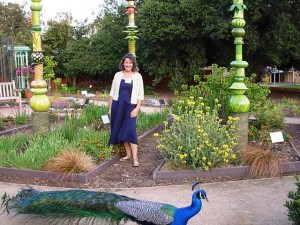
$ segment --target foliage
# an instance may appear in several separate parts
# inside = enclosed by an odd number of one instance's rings
[[[144,90],[144,94],[147,95],[153,95],[154,87],[149,86],[145,86]]]
[[[161,112],[156,112],[149,114],[143,113],[145,112],[140,112],[137,118],[137,129],[140,130],[145,131],[154,126],[158,124],[161,124],[162,122],[167,120],[168,116],[168,110],[164,110]]]
[[[48,21],[48,28],[45,32],[42,37],[43,47],[44,52],[45,50],[45,55],[49,56],[56,63],[54,73],[61,77],[65,72],[64,64],[65,60],[65,53],[69,46],[74,40],[73,38],[74,34],[74,30],[71,24],[72,20],[68,14],[61,16],[60,21]]]
[[[0,130],[4,129],[4,123],[2,118],[0,118]]]
[[[59,158],[74,157],[74,161],[70,161],[68,165],[65,165],[65,169],[75,170],[76,163],[76,159],[75,153],[69,155],[62,152],[79,150],[83,154],[85,154],[92,158],[94,162],[100,162],[109,158],[116,153],[120,153],[120,149],[119,146],[110,146],[108,143],[110,133],[107,126],[105,127],[100,119],[100,115],[105,115],[108,111],[108,107],[100,107],[93,104],[88,104],[83,110],[82,115],[79,115],[76,111],[68,116],[67,114],[63,123],[58,125],[46,134],[38,134],[31,136],[25,133],[23,135],[22,133],[8,137],[0,137],[0,166],[12,167],[39,170],[45,167],[48,161],[51,164],[46,167],[50,170],[55,169],[53,163]],[[149,114],[149,119],[147,119],[148,114],[142,116],[144,122],[140,122],[143,128],[155,126],[167,117],[167,113],[154,113],[154,115]],[[12,118],[7,117],[6,120],[11,120]]]
[[[286,109],[290,109],[290,113],[293,115],[300,115],[300,107],[299,103],[295,100],[287,98],[282,98],[284,99],[281,99],[280,103],[282,106],[282,108]]]
[[[139,28],[137,46],[137,52],[141,73],[152,75],[154,85],[158,84],[164,78],[169,78],[169,86],[174,90],[178,90],[182,84],[189,84],[193,79],[194,74],[200,74],[202,67],[214,63],[224,66],[228,66],[230,61],[234,60],[234,38],[230,33],[233,14],[229,9],[233,1],[183,0],[179,1],[167,0],[148,0],[146,1],[136,1],[138,12],[136,16],[136,23]],[[47,28],[43,34],[42,38],[45,55],[53,56],[58,63],[55,72],[59,78],[65,76],[73,78],[73,87],[77,78],[89,75],[108,81],[112,79],[112,74],[116,72],[119,59],[127,50],[126,34],[123,32],[128,21],[124,4],[118,5],[116,0],[106,0],[103,10],[92,24],[82,23],[74,25],[72,16],[67,13],[60,14],[57,20],[48,21]],[[300,67],[300,30],[299,26],[300,5],[299,1],[269,1],[253,0],[246,3],[248,9],[244,14],[246,23],[244,41],[243,56],[249,64],[245,74],[260,73],[262,66],[268,65],[272,66],[276,65],[282,68]],[[16,44],[31,45],[29,14],[24,12],[24,6],[10,3],[6,5],[1,2],[0,25],[0,37],[14,36]]]
[[[32,44],[31,26],[29,13],[25,11],[25,9],[26,5],[20,5],[16,3],[10,3],[0,2],[0,39],[2,40],[9,37],[13,37],[14,39],[14,45],[24,45],[31,46]]]
[[[218,67],[215,63],[211,67],[214,73],[206,76],[196,75],[194,77],[196,85],[189,86],[183,85],[181,89],[176,93],[180,94],[179,99],[184,100],[189,98],[189,96],[194,96],[196,100],[197,98],[202,97],[206,105],[213,109],[215,104],[215,99],[218,99],[221,106],[219,110],[219,114],[221,118],[225,121],[228,116],[229,112],[228,107],[228,102],[232,94],[229,88],[234,81],[235,69],[233,69],[228,73],[225,67]],[[245,94],[250,101],[250,111],[254,111],[258,110],[261,106],[265,105],[269,91],[269,89],[265,86],[259,86],[259,84],[251,82],[251,78],[245,78],[245,83],[248,89]],[[177,103],[176,102],[172,105],[172,109],[174,113],[179,114],[186,109],[182,107],[181,102]],[[196,105],[197,104],[201,103],[196,101]],[[201,81],[204,79],[206,81]]]
[[[52,59],[55,57],[49,56],[45,56],[44,63],[45,63],[44,72],[44,77],[43,77],[46,82],[48,82],[48,90],[50,87],[49,82],[50,84],[51,78],[52,80],[55,76],[54,68],[56,67],[57,63],[57,62]]]
[[[59,129],[54,131],[51,131],[46,134],[42,135],[36,135],[31,138],[30,139],[29,135],[21,134],[17,136],[7,137],[2,137],[0,142],[3,147],[1,153],[1,161],[2,165],[10,167],[23,168],[38,170],[43,166],[43,163],[60,152],[62,148],[73,147],[67,140],[62,138],[62,133]],[[12,145],[8,143],[12,141]]]
[[[29,115],[25,112],[24,111],[20,112],[22,111],[17,111],[14,116],[14,120],[15,124],[19,125],[23,125],[27,123],[29,119]]]
[[[278,129],[282,129],[284,125],[284,117],[282,109],[280,105],[276,104],[275,105],[272,101],[268,100],[267,102],[266,100],[266,104],[260,107],[255,114],[255,117],[260,126],[264,126],[264,127],[269,129],[270,130]]]
[[[271,150],[273,147],[270,135],[270,132],[277,131],[278,129],[282,129],[284,125],[284,116],[281,105],[275,104],[269,100],[267,100],[265,105],[261,106],[257,111],[255,114],[255,120],[251,121],[250,120],[249,127],[248,136],[249,140],[255,141],[259,141],[259,142],[261,146],[262,147],[267,150]],[[282,133],[284,134],[284,140],[287,141],[289,137],[286,133]]]
[[[248,147],[248,149],[243,152],[242,157],[242,162],[247,165],[250,165],[250,175],[253,177],[271,177],[276,176],[280,174],[280,166],[279,161],[275,152],[271,150],[265,150],[260,147]]]
[[[228,163],[233,162],[236,157],[232,150],[237,144],[236,118],[229,117],[226,124],[222,125],[218,113],[219,106],[216,99],[216,107],[212,110],[204,103],[202,98],[195,99],[191,96],[189,100],[181,102],[183,110],[181,114],[177,115],[173,115],[174,120],[168,129],[167,125],[159,139],[159,143],[157,147],[165,160],[173,164],[177,167],[200,168],[207,170],[210,168],[224,165]],[[198,100],[198,104],[194,103]]]
[[[111,158],[112,154],[114,153],[113,148],[113,146],[108,145],[109,136],[109,132],[107,131],[102,130],[98,132],[93,129],[89,128],[85,128],[87,129],[81,129],[78,134],[76,138],[78,139],[78,148],[89,155],[92,156],[93,160],[97,162],[105,160]]]
[[[9,167],[13,167],[16,165],[15,162],[16,157],[22,152],[27,145],[30,139],[29,135],[24,133],[19,133],[15,135],[7,137],[3,136],[0,137],[0,165],[3,166]]]
[[[290,200],[285,202],[284,206],[288,208],[288,214],[289,220],[294,222],[297,225],[299,225],[300,223],[300,176],[295,176],[296,182],[295,184],[297,188],[297,190],[288,192],[288,197]]]

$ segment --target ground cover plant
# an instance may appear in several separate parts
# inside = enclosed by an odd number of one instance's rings
[[[290,191],[288,194],[289,201],[286,201],[285,207],[287,207],[289,220],[295,223],[295,225],[299,225],[300,223],[300,176],[297,176],[295,177],[296,181],[295,186],[296,184],[297,190],[295,191]]]
[[[95,104],[88,104],[82,111],[82,115],[77,114],[76,110],[68,114],[65,118],[64,122],[56,125],[50,131],[45,134],[32,135],[28,133],[18,133],[14,135],[0,137],[0,166],[27,169],[40,170],[44,169],[54,171],[60,168],[62,172],[85,172],[91,168],[96,164],[108,159],[114,154],[121,150],[117,147],[109,146],[108,141],[110,133],[109,125],[104,125],[100,119],[102,115],[107,114],[109,108],[96,106]],[[146,129],[159,124],[167,118],[167,113],[163,112],[158,117],[158,113],[150,114],[142,114],[138,129]],[[150,119],[147,119],[148,115]]]

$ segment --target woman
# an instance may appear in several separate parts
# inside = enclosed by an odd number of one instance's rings
[[[120,159],[120,161],[125,161],[131,159],[131,155],[133,158],[133,167],[139,167],[138,154],[138,144],[136,128],[136,118],[139,112],[142,102],[144,98],[144,93],[143,80],[141,75],[138,71],[137,63],[135,57],[131,54],[124,55],[119,64],[120,71],[115,74],[112,84],[108,104],[109,110],[109,114],[111,117],[111,134],[109,144],[123,143],[126,151],[126,156]]]

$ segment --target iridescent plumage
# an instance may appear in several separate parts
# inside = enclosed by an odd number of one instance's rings
[[[5,194],[2,198],[2,205],[9,214],[12,210],[18,214],[25,214],[35,216],[42,217],[58,225],[58,221],[71,221],[72,224],[79,221],[83,218],[88,218],[88,222],[95,224],[101,224],[105,221],[110,224],[119,224],[124,221],[131,220],[143,225],[186,225],[189,219],[195,215],[201,210],[202,204],[201,199],[207,199],[205,190],[197,190],[193,193],[191,206],[179,208],[169,204],[147,201],[142,201],[122,195],[118,195],[113,193],[79,190],[53,191],[38,191],[32,188],[24,188],[17,195],[10,197]]]

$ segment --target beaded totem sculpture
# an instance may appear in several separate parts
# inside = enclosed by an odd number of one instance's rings
[[[134,3],[136,1],[132,0],[126,0],[128,3],[126,14],[128,15],[128,20],[129,22],[127,26],[126,25],[127,30],[125,31],[123,31],[127,33],[127,35],[126,39],[128,39],[128,52],[134,55],[135,57],[136,53],[136,39],[138,39],[138,37],[136,35],[137,31],[137,27],[135,24],[134,14],[137,12],[136,9],[136,7]]]
[[[30,99],[30,106],[34,112],[33,112],[32,116],[33,122],[33,129],[34,133],[42,131],[45,131],[49,129],[49,115],[48,111],[51,103],[49,98],[45,95],[47,91],[47,83],[43,79],[43,64],[44,58],[43,51],[41,45],[41,33],[40,16],[40,12],[42,8],[41,0],[31,0],[32,2],[30,7],[32,11],[32,24],[33,46],[33,51],[31,55],[32,61],[34,65],[34,72],[35,70],[34,79],[30,84],[31,88],[31,92],[35,95]]]

